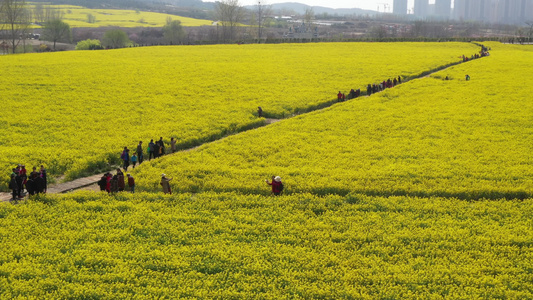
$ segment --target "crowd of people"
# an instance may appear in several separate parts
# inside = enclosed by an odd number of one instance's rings
[[[28,175],[25,165],[20,164],[15,168],[13,168],[10,177],[9,189],[12,191],[12,200],[16,201],[17,200],[24,197],[27,194],[32,195],[42,193],[46,193],[47,189],[47,174],[46,170],[42,164],[38,172],[36,167],[33,167],[32,171]]]
[[[170,143],[170,148],[168,152],[162,137],[160,139],[155,142],[151,139],[147,147],[146,152],[148,155],[148,160],[151,160],[153,158],[157,158],[166,154],[176,152],[176,139],[171,138]],[[137,164],[141,164],[144,160],[144,155],[143,142],[140,140],[134,152],[130,156],[130,150],[125,146],[124,149],[120,157],[123,162],[123,169],[126,171],[131,164],[134,169]]]
[[[397,85],[402,83],[401,75],[397,77],[399,78],[388,79],[376,84],[368,84],[367,87],[367,95],[369,96],[373,94],[384,90],[387,88],[391,88]]]
[[[463,62],[467,62],[467,61],[483,57],[488,56],[490,56],[489,50],[491,49],[489,48],[488,48],[483,45],[481,45],[481,49],[479,53],[474,54],[469,57],[464,55],[462,55]]]
[[[99,188],[100,186],[100,191],[106,191],[109,193],[114,193],[121,192],[126,190],[126,180],[124,174],[120,168],[116,168],[116,175],[113,175],[109,172],[104,174],[98,182]],[[127,176],[127,180],[128,188],[131,193],[135,193],[135,181],[132,175],[128,173]]]

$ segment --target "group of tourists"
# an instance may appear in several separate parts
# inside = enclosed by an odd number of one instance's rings
[[[126,180],[124,174],[120,168],[118,168],[115,175],[113,175],[109,172],[104,174],[98,182],[99,188],[100,186],[100,191],[106,191],[109,193],[114,193],[121,192],[126,190]],[[133,177],[128,172],[127,176],[127,180],[128,188],[131,193],[135,193],[135,181]]]
[[[354,90],[355,89],[351,89],[347,97],[344,93],[343,94],[340,90],[339,93],[337,95],[337,99],[339,102],[344,101],[347,99],[353,99],[358,97],[362,94],[361,93],[360,89]]]
[[[391,80],[390,78],[381,82],[377,84],[368,84],[367,87],[367,95],[369,96],[373,94],[384,90],[387,88],[391,88],[397,85],[402,83],[401,75],[397,77],[399,78],[394,78]]]
[[[42,164],[38,172],[36,167],[33,167],[32,171],[28,175],[25,165],[20,164],[15,168],[13,168],[10,177],[9,189],[12,191],[12,200],[16,200],[23,197],[27,194],[32,195],[42,193],[46,193],[47,189],[47,174],[46,170]]]
[[[467,61],[483,57],[488,56],[490,56],[489,49],[491,49],[484,46],[485,45],[481,45],[481,49],[480,52],[470,56],[470,57],[463,55],[462,56],[463,62],[467,62]]]
[[[130,151],[126,146],[124,149],[120,157],[123,162],[123,169],[126,171],[131,164],[134,169],[137,164],[141,164],[144,160],[144,152],[142,144],[144,142],[139,141],[135,151],[130,155]],[[155,142],[151,139],[146,150],[148,154],[148,160],[151,160],[153,158],[157,158],[166,154],[167,152],[165,144],[162,137],[157,141]],[[171,138],[170,145],[170,151],[167,153],[174,153],[176,150],[176,139]]]
[[[477,53],[473,55],[472,55],[469,57],[464,55],[462,56],[463,62],[466,62],[471,60],[476,59],[483,57],[488,56],[491,54],[488,52],[481,51],[478,55]]]
[[[117,169],[115,176],[108,172],[102,176],[98,183],[101,191],[106,191],[109,193],[114,193],[121,192],[126,190],[126,180],[123,173],[121,169]],[[271,186],[273,195],[278,196],[281,194],[284,189],[284,187],[280,176],[272,176],[272,181],[265,180],[266,183]],[[172,195],[172,190],[170,185],[170,181],[174,178],[167,177],[164,173],[161,176],[160,184],[162,188],[164,194]],[[127,180],[128,188],[131,193],[135,193],[135,181],[131,174],[127,173]]]

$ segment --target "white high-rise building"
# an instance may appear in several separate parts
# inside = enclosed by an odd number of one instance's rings
[[[414,15],[417,17],[424,18],[428,16],[428,12],[429,6],[428,0],[415,0],[414,5]]]
[[[451,0],[435,0],[435,8],[434,15],[442,19],[449,19],[451,16]]]
[[[393,3],[393,13],[399,15],[406,15],[407,13],[407,5],[408,1],[406,0],[394,0]]]

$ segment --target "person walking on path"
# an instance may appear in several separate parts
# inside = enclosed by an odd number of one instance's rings
[[[39,175],[39,174],[36,169],[36,167],[33,167],[32,172],[30,174],[30,178],[34,179],[35,178]]]
[[[20,171],[17,173],[16,174],[15,178],[17,185],[17,194],[19,198],[23,198],[23,179],[21,175],[20,176]]]
[[[105,173],[98,182],[99,188],[100,186],[100,191],[104,191],[106,190],[107,180],[107,173]]]
[[[159,156],[160,148],[158,143],[157,142],[153,144],[153,149],[152,147],[154,158],[160,157]]]
[[[159,145],[159,149],[158,156],[162,156],[166,154],[165,149],[165,147],[164,142],[162,137],[160,137],[160,140],[156,143]]]
[[[110,191],[111,193],[115,193],[119,191],[118,178],[118,177],[119,176],[115,175],[111,178],[110,183]]]
[[[109,194],[111,191],[111,187],[112,175],[109,173],[107,173],[106,182],[106,190]]]
[[[139,141],[139,145],[138,143],[137,148],[136,150],[139,164],[141,164],[143,161],[143,156],[142,141]]]
[[[22,165],[20,170],[19,173],[19,174],[22,179],[22,185],[21,192],[24,192],[24,188],[27,182],[27,171],[25,167],[25,165]]]
[[[275,196],[279,196],[283,190],[283,185],[281,181],[281,177],[279,176],[272,176],[272,180],[270,183],[269,181],[265,179],[265,181],[267,184],[272,186],[272,192]]]
[[[127,176],[128,178],[128,185],[130,189],[130,192],[133,193],[135,192],[135,181],[133,177],[128,172]]]
[[[117,169],[117,173],[118,187],[118,191],[124,191],[125,187],[125,182],[124,173],[119,169]]]
[[[171,153],[174,153],[176,150],[176,141],[172,136],[171,140],[170,145],[171,143]]]
[[[155,143],[154,145],[153,139],[151,139],[148,145],[148,149],[149,159],[150,161],[153,155],[153,158],[155,158],[154,149]]]
[[[13,190],[12,191],[12,201],[17,201],[18,197],[18,185],[16,180],[16,176],[18,176],[14,173],[10,175],[12,176],[11,177],[9,185],[9,189]]]
[[[171,195],[172,194],[170,184],[169,182],[173,179],[171,178],[167,178],[165,174],[160,175],[162,176],[160,184],[162,187],[164,194],[168,194],[167,193]]]
[[[134,152],[131,157],[131,161],[133,169],[134,169],[137,163],[138,158]]]
[[[45,188],[44,179],[41,177],[40,177],[38,173],[37,174],[34,178],[34,189],[36,194],[43,193],[44,193],[44,186]]]
[[[129,167],[130,158],[129,155],[129,151],[127,147],[124,147],[123,153],[121,154],[121,158],[123,161],[123,167],[127,172],[127,168]]]
[[[258,107],[258,117],[263,117],[263,111],[261,107]]]
[[[43,165],[41,165],[40,170],[40,177],[43,179],[44,189],[43,193],[46,193],[47,191],[47,172]]]

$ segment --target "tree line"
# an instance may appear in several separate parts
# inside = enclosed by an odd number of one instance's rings
[[[21,45],[24,52],[27,40],[37,37],[33,32],[33,25],[41,25],[43,29],[43,38],[53,43],[54,50],[57,42],[62,41],[70,42],[72,36],[70,26],[62,21],[62,12],[50,6],[44,6],[41,2],[31,6],[24,0],[0,0],[0,38],[3,52],[9,51],[14,54]]]

